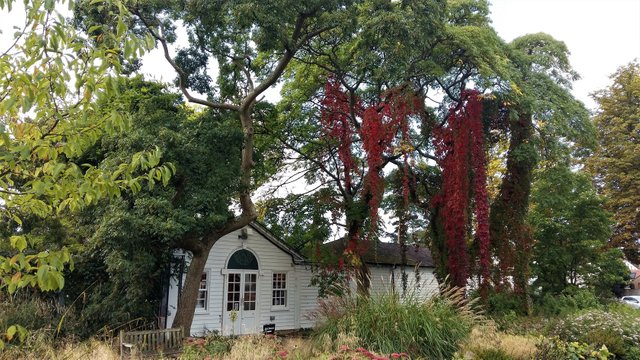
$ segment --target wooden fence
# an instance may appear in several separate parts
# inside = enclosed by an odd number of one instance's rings
[[[181,327],[176,329],[149,330],[143,331],[134,331],[126,332],[123,330],[120,331],[120,358],[123,359],[127,350],[130,355],[134,353],[138,355],[144,356],[160,354],[167,355],[173,354],[179,352],[183,338],[183,331]]]

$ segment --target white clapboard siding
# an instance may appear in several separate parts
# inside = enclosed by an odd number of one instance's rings
[[[244,241],[239,237],[241,230],[236,231],[221,238],[213,246],[206,264],[208,298],[206,310],[197,308],[191,327],[191,335],[201,335],[210,331],[222,332],[224,303],[225,271],[228,260],[232,254],[243,248],[252,252],[258,260],[259,270],[257,286],[257,298],[255,328],[250,330],[255,333],[262,332],[264,324],[275,324],[276,331],[315,327],[317,319],[314,314],[318,306],[318,288],[310,285],[313,274],[311,266],[298,255],[295,263],[291,253],[280,243],[269,235],[263,235],[251,226],[245,229],[247,237]],[[395,290],[401,293],[402,289],[400,268],[388,265],[371,265],[371,294],[374,296],[391,291],[395,283]],[[420,286],[417,286],[413,267],[406,267],[409,275],[408,288],[416,290],[416,295],[422,298],[426,298],[436,293],[438,288],[431,268],[420,268]],[[287,307],[272,307],[272,275],[278,272],[287,273]],[[178,294],[178,280],[172,277],[168,297],[168,305],[167,326],[170,327],[175,316]],[[189,253],[176,252],[178,256],[184,255],[188,267]],[[352,286],[355,294],[355,282]]]
[[[369,268],[371,276],[370,292],[372,296],[388,293],[392,290],[399,294],[402,294],[402,272],[400,266],[378,265],[370,265]],[[438,284],[433,273],[434,268],[424,267],[418,268],[419,274],[419,279],[416,279],[415,268],[408,265],[405,269],[408,276],[407,281],[407,294],[424,300],[436,294],[438,290]]]
[[[298,328],[311,328],[315,326],[316,322],[314,314],[317,309],[318,301],[318,287],[310,285],[313,274],[309,266],[305,267],[306,266],[296,265],[297,283],[297,287],[299,300],[298,317]]]
[[[292,256],[273,244],[253,229],[249,229],[246,241],[239,238],[240,231],[234,232],[223,237],[213,245],[205,267],[208,281],[208,305],[206,310],[196,310],[191,329],[192,334],[199,335],[209,331],[221,331],[224,302],[224,277],[222,269],[225,269],[229,257],[236,251],[244,248],[250,251],[256,256],[259,266],[257,306],[256,332],[261,332],[264,324],[276,324],[276,330],[295,329],[302,327],[297,316],[300,312],[300,302],[312,296],[317,299],[317,289],[308,287],[312,272],[304,266],[294,265]],[[287,308],[272,308],[272,274],[277,272],[287,273]],[[173,278],[171,283],[173,291],[170,291],[168,324],[170,325],[175,314],[175,305],[177,301],[177,281]],[[300,288],[304,294],[297,294]],[[305,303],[306,308],[312,306]]]

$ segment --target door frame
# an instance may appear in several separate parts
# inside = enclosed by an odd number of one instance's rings
[[[226,326],[228,324],[227,311],[228,288],[229,274],[240,274],[240,288],[241,294],[238,317],[234,324],[229,325],[231,329],[238,327],[239,331],[233,331],[233,335],[238,335],[259,332],[258,328],[260,316],[260,305],[261,301],[260,292],[260,280],[262,273],[259,259],[255,252],[250,249],[243,246],[235,249],[231,251],[224,263],[224,268],[220,270],[223,278],[221,317],[221,334],[226,335],[232,335],[232,333],[227,333]],[[244,287],[246,274],[256,274],[255,310],[253,312],[253,321],[254,327],[250,331],[245,333],[242,328],[242,322],[244,310]],[[234,254],[241,250],[247,250],[254,256],[258,264],[258,269],[228,269],[229,261]]]

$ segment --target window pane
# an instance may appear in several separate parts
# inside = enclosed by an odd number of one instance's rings
[[[196,308],[202,309],[206,309],[207,307],[207,293],[208,295],[207,286],[208,286],[207,279],[207,274],[206,272],[201,275],[201,280],[199,286],[198,295],[196,304]]]
[[[229,260],[227,267],[229,269],[239,269],[258,270],[258,263],[256,257],[248,250],[243,249],[237,251],[233,254]]]
[[[286,292],[287,294],[286,285],[286,273],[274,273],[272,279],[272,306],[287,306],[286,299]]]
[[[227,303],[226,307],[227,311],[239,310],[240,294],[240,282],[241,278],[239,273],[228,273],[227,296]]]

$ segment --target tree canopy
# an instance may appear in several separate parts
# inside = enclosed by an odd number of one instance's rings
[[[534,239],[532,272],[535,277],[533,288],[543,294],[560,294],[569,287],[594,286],[601,293],[611,292],[614,285],[623,283],[627,271],[621,260],[619,249],[609,248],[607,244],[611,231],[609,215],[603,208],[603,198],[597,195],[589,175],[583,172],[572,172],[567,165],[560,164],[537,172],[532,192],[532,208],[527,219],[534,229],[533,235]],[[602,281],[604,277],[608,277],[606,281]]]
[[[44,290],[56,290],[63,286],[62,268],[70,261],[69,254],[64,248],[36,254],[28,250],[32,241],[21,226],[22,219],[30,216],[47,217],[67,211],[74,211],[105,197],[118,197],[124,188],[137,188],[147,179],[168,179],[171,174],[171,167],[157,167],[161,153],[159,148],[146,149],[124,159],[113,172],[106,173],[97,167],[80,161],[81,155],[105,133],[114,133],[128,128],[128,118],[117,102],[106,109],[98,105],[101,100],[117,91],[117,74],[121,71],[120,50],[101,45],[91,46],[98,38],[90,32],[75,31],[66,18],[56,11],[56,2],[25,3],[25,26],[16,33],[14,42],[0,53],[0,202],[2,221],[13,223],[16,231],[7,239],[16,250],[7,257],[0,257],[1,288],[7,287],[10,293],[23,286],[37,286]],[[140,54],[150,45],[139,39],[123,39],[129,48]],[[114,17],[119,23],[125,9],[121,6],[115,8]],[[113,37],[120,38],[124,35],[125,27],[119,26]],[[11,9],[13,1],[0,3],[0,9]]]
[[[599,192],[607,199],[606,206],[612,212],[615,223],[614,230],[611,240],[611,246],[622,248],[628,260],[635,263],[640,263],[640,214],[638,210],[640,205],[640,64],[634,62],[620,68],[612,77],[613,83],[605,89],[594,94],[600,109],[592,121],[598,130],[598,146],[588,162],[588,167],[593,174]]]

